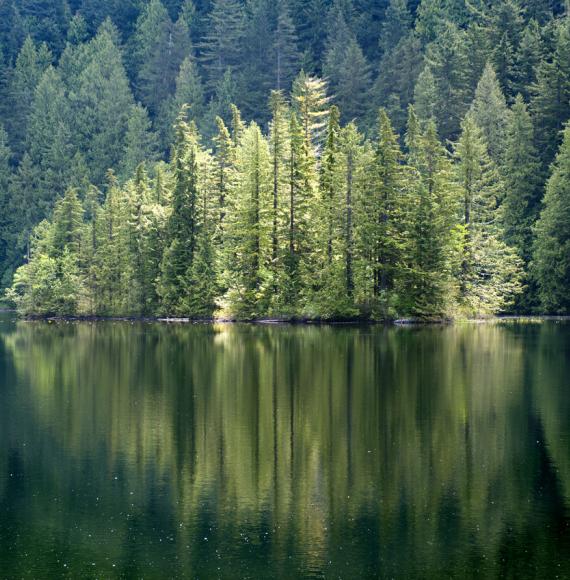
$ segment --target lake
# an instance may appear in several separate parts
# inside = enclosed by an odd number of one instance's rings
[[[0,317],[0,577],[141,578],[570,578],[570,323],[561,321],[515,321],[435,327],[342,327],[231,325],[170,325],[155,323],[55,323],[14,321],[11,314]]]

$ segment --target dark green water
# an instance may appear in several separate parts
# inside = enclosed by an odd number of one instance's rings
[[[0,320],[0,577],[137,578],[570,578],[570,324],[560,322],[483,324],[440,328],[326,328],[89,323],[57,324],[14,322],[5,314]]]

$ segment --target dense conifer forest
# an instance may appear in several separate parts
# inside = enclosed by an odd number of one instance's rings
[[[570,127],[570,16],[564,3],[554,0],[163,0],[0,0],[0,286],[6,288],[5,300],[25,314],[54,315],[233,317],[244,319],[273,316],[327,319],[416,317],[428,319],[514,313],[570,313]]]

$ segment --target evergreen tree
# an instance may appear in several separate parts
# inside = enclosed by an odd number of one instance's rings
[[[133,76],[138,76],[141,70],[146,63],[150,63],[157,49],[159,43],[167,32],[171,23],[168,13],[164,6],[160,0],[150,0],[144,7],[136,21],[135,30],[130,40],[129,60],[128,62],[129,70]]]
[[[237,174],[232,196],[232,221],[228,223],[225,246],[228,250],[227,273],[229,277],[229,289],[227,298],[231,312],[247,318],[261,315],[266,311],[271,282],[268,278],[268,269],[271,253],[271,243],[269,222],[271,193],[271,175],[269,150],[258,126],[252,123],[245,131],[238,150]]]
[[[410,172],[410,185],[413,202],[410,215],[411,228],[410,275],[407,291],[402,290],[410,312],[419,317],[443,316],[452,309],[454,293],[452,274],[453,259],[456,249],[457,235],[455,231],[457,188],[454,182],[453,167],[445,149],[438,140],[434,119],[427,121],[425,132],[422,131],[413,107],[409,108],[406,142]]]
[[[216,146],[216,159],[217,165],[216,172],[217,176],[215,188],[217,192],[219,213],[217,222],[218,226],[218,230],[217,234],[219,242],[223,244],[226,213],[227,198],[229,189],[231,185],[233,172],[235,168],[235,148],[232,141],[230,133],[223,120],[219,116],[216,120],[218,130],[218,134],[214,139]]]
[[[407,34],[411,27],[412,23],[412,16],[407,4],[407,0],[390,0],[386,10],[380,38],[380,43],[383,54],[386,54],[395,48],[402,38]]]
[[[566,18],[557,27],[555,31],[555,48],[551,59],[545,60],[540,64],[537,73],[537,82],[533,89],[533,97],[531,103],[531,109],[534,115],[534,122],[537,141],[542,160],[547,167],[553,160],[561,140],[561,132],[566,121],[570,116],[570,19]]]
[[[570,127],[564,130],[564,138],[553,167],[552,175],[548,181],[544,201],[544,205],[535,228],[536,241],[534,246],[533,263],[533,274],[538,286],[540,300],[543,312],[566,314],[570,311],[570,295],[568,291],[570,284]]]
[[[464,238],[460,270],[457,275],[459,280],[459,298],[461,307],[468,315],[481,314],[493,314],[501,311],[510,306],[517,294],[521,292],[521,261],[516,252],[502,241],[502,234],[497,217],[497,209],[499,202],[503,196],[504,186],[497,170],[487,151],[487,146],[483,136],[472,117],[468,115],[462,124],[462,133],[455,150],[458,162],[457,170],[462,202],[462,222],[464,229]]]
[[[230,123],[231,111],[231,105],[235,102],[238,90],[230,68],[228,68],[217,86],[208,106],[208,124],[206,132],[208,136],[214,135],[216,126],[215,119],[218,117],[222,118],[226,123]]]
[[[9,266],[8,261],[11,239],[9,228],[12,226],[9,214],[10,204],[10,192],[9,187],[11,176],[11,170],[10,163],[12,154],[8,144],[8,135],[4,129],[0,124],[0,284],[3,288],[9,284],[6,278],[6,273]]]
[[[119,167],[123,158],[129,117],[134,103],[122,61],[121,54],[115,43],[116,28],[106,23],[88,46],[89,54],[86,62],[77,79],[77,84],[71,96],[75,114],[75,127],[78,147],[85,153],[85,159],[90,169],[92,181],[96,184],[103,184],[108,168]]]
[[[286,244],[287,248],[284,259],[284,279],[282,287],[284,305],[287,310],[294,313],[300,310],[300,297],[305,281],[312,281],[312,273],[310,249],[311,245],[312,210],[314,206],[316,183],[315,163],[314,152],[311,142],[311,132],[307,132],[299,121],[296,113],[292,111],[289,128],[290,140],[289,157],[287,161],[287,172],[288,176],[286,209],[287,215],[286,224]]]
[[[191,267],[196,243],[196,233],[197,177],[197,148],[196,137],[191,126],[187,122],[184,107],[177,121],[173,163],[175,183],[172,202],[172,212],[167,225],[167,232],[168,240],[163,259],[160,286],[160,291],[164,312],[173,313],[179,305],[184,292],[183,283],[187,268]]]
[[[133,105],[127,123],[127,130],[125,138],[125,144],[124,155],[121,164],[121,175],[125,178],[132,176],[139,165],[146,162],[151,163],[157,160],[156,135],[152,132],[151,123],[146,109],[140,105]]]
[[[519,48],[524,22],[522,14],[523,10],[516,0],[504,0],[492,5],[490,12],[490,35],[493,48],[493,63],[500,84],[504,92],[508,95],[512,95],[515,81],[515,70],[516,54]]]
[[[481,130],[488,145],[488,152],[494,162],[500,167],[504,159],[505,152],[507,127],[509,123],[510,112],[507,106],[497,78],[491,65],[487,64],[478,84],[470,111],[475,122]]]
[[[37,47],[29,36],[24,43],[17,58],[10,87],[11,98],[10,103],[11,112],[7,119],[8,123],[6,127],[11,137],[13,152],[20,159],[24,150],[28,122],[36,88],[44,72],[51,63],[53,57],[44,43]]]
[[[300,55],[298,51],[298,40],[294,24],[289,12],[288,3],[284,0],[279,0],[277,4],[277,15],[272,48],[272,57],[275,74],[273,86],[276,90],[289,89],[299,69],[300,59]]]
[[[176,81],[179,74],[181,65],[191,53],[191,47],[188,29],[184,21],[180,19],[173,23],[167,18],[155,34],[154,42],[146,59],[139,69],[137,86],[144,104],[156,113],[160,111],[162,104],[172,97],[177,87]]]
[[[73,136],[71,127],[72,119],[71,110],[64,84],[56,69],[50,66],[45,72],[36,88],[31,112],[29,116],[28,131],[26,142],[31,161],[40,172],[40,178],[42,194],[42,200],[44,204],[42,217],[46,217],[46,213],[52,206],[58,194],[69,186],[73,178],[72,168],[70,161],[74,154]]]
[[[540,207],[541,187],[541,178],[540,165],[538,153],[534,145],[534,131],[531,118],[523,99],[519,94],[516,99],[512,109],[512,113],[507,133],[507,143],[503,173],[505,178],[505,196],[502,207],[502,216],[505,232],[505,239],[510,246],[516,247],[520,255],[528,265],[531,256],[532,236],[532,227],[538,216]]]
[[[544,56],[544,50],[540,27],[535,20],[531,20],[525,28],[522,34],[518,50],[515,56],[514,71],[513,92],[521,94],[527,102],[531,94],[531,88],[536,81],[537,73],[540,64]]]
[[[63,47],[66,32],[70,18],[70,13],[68,5],[65,0],[51,0],[47,2],[35,0],[20,0],[19,4],[23,25],[36,42],[44,42],[53,50],[58,54]]]
[[[437,89],[434,77],[429,66],[426,66],[420,74],[415,88],[414,97],[414,102],[415,108],[420,119],[424,120],[435,119],[437,98]]]
[[[447,22],[434,42],[428,46],[426,54],[426,62],[433,76],[436,89],[436,96],[434,107],[438,126],[443,138],[452,138],[458,134],[461,121],[468,108],[471,95],[468,73],[469,65],[462,34],[455,25]]]
[[[201,47],[201,57],[205,68],[208,74],[208,88],[213,89],[218,86],[226,74],[228,68],[231,68],[234,72],[238,72],[243,64],[241,47],[243,38],[245,33],[243,9],[238,0],[214,0],[212,8],[208,18],[208,27]]]
[[[392,50],[385,52],[378,67],[379,71],[370,96],[369,113],[369,119],[367,125],[374,125],[378,104],[384,106],[388,111],[393,124],[398,130],[403,129],[405,123],[407,106],[414,101],[414,94],[416,83],[420,86],[418,78],[424,65],[424,57],[421,42],[417,34],[411,32],[402,38]],[[365,126],[359,120],[359,127],[364,128],[369,128]],[[433,92],[435,96],[435,86],[432,74]]]
[[[359,302],[365,304],[374,317],[387,318],[394,315],[397,299],[395,292],[399,272],[406,251],[403,237],[406,209],[403,197],[404,187],[404,173],[401,163],[402,155],[398,143],[398,137],[393,131],[389,118],[385,110],[380,110],[378,124],[378,141],[375,145],[374,161],[370,176],[371,183],[368,191],[361,201],[360,213],[359,245],[366,264],[364,268],[359,290]]]
[[[319,78],[310,76],[302,71],[295,80],[293,85],[292,98],[295,108],[298,113],[304,137],[308,147],[317,144],[321,141],[326,124],[326,120],[328,113],[329,98],[327,96],[327,86],[325,81]]]
[[[365,114],[369,106],[370,74],[369,66],[359,45],[355,38],[351,38],[343,51],[335,51],[338,60],[335,62],[327,61],[325,72],[331,83],[331,89],[334,94],[334,98],[343,112],[343,118],[350,120],[362,118]]]

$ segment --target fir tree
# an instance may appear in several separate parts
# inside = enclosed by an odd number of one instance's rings
[[[239,148],[237,165],[238,171],[232,195],[232,220],[228,225],[225,245],[229,250],[229,260],[226,267],[230,277],[228,296],[229,307],[231,311],[243,317],[249,318],[261,315],[267,306],[269,287],[267,276],[271,252],[270,231],[268,222],[271,193],[271,181],[269,149],[257,125],[251,124],[245,131]]]
[[[44,211],[50,209],[59,193],[70,185],[73,178],[70,160],[75,152],[73,141],[71,108],[63,81],[57,71],[51,65],[45,72],[36,88],[32,109],[29,119],[28,132],[26,140],[27,148],[32,162],[40,171],[42,195],[45,204]]]
[[[455,25],[447,22],[435,41],[429,45],[426,54],[426,61],[433,76],[436,89],[435,112],[439,129],[444,138],[452,138],[458,134],[461,121],[468,108],[471,95],[468,74],[469,67],[462,34]]]
[[[218,87],[229,67],[236,73],[243,64],[241,57],[241,42],[244,36],[244,16],[242,7],[237,0],[214,0],[212,8],[208,18],[208,31],[201,46],[201,57],[208,75],[208,87],[212,89]]]
[[[385,110],[380,110],[378,124],[378,141],[375,145],[374,164],[370,175],[371,186],[361,202],[360,215],[359,241],[360,249],[366,262],[365,275],[362,283],[360,300],[369,306],[372,316],[386,318],[394,314],[396,299],[394,295],[397,279],[397,275],[405,250],[405,242],[402,236],[406,210],[402,197],[404,180],[403,170],[401,164],[402,154],[398,145],[398,141]]]
[[[555,29],[555,48],[551,59],[543,61],[538,68],[536,84],[533,88],[533,97],[531,101],[531,109],[534,115],[534,122],[537,141],[543,162],[547,167],[554,158],[561,139],[561,132],[566,121],[570,116],[570,19],[566,18]]]
[[[177,313],[185,293],[184,278],[188,269],[192,267],[196,245],[196,239],[198,228],[197,210],[198,212],[198,146],[195,126],[188,124],[186,116],[186,108],[183,108],[177,121],[173,163],[175,183],[172,196],[172,213],[168,221],[167,230],[168,239],[163,259],[160,286],[160,291],[163,307],[165,313]]]
[[[153,132],[151,122],[145,108],[140,105],[133,105],[127,123],[127,130],[125,138],[125,142],[124,155],[121,164],[121,175],[125,178],[132,176],[141,163],[152,163],[157,159],[156,136]]]
[[[570,284],[570,129],[566,128],[564,132],[564,138],[553,167],[552,175],[548,181],[544,201],[544,205],[535,228],[536,241],[534,246],[533,263],[533,274],[538,286],[540,300],[543,312],[566,314],[570,311],[570,294],[568,290]]]
[[[84,67],[79,74],[72,100],[75,112],[75,128],[78,146],[85,154],[85,158],[91,172],[92,181],[96,184],[102,184],[109,168],[118,167],[123,159],[129,116],[134,103],[122,61],[121,54],[115,43],[114,37],[116,30],[106,22],[89,45],[89,55]]]
[[[538,153],[534,145],[534,131],[531,118],[523,99],[519,94],[516,99],[512,109],[512,113],[507,133],[505,161],[503,172],[505,180],[505,195],[502,207],[502,218],[504,225],[505,239],[510,246],[516,247],[520,255],[528,265],[531,256],[532,236],[532,227],[538,216],[540,207],[541,187],[541,173]]]
[[[495,163],[500,166],[504,159],[505,152],[507,127],[509,123],[510,112],[506,104],[505,99],[492,66],[487,64],[476,89],[475,96],[470,110],[474,120],[481,130],[488,145],[488,152]]]
[[[452,308],[454,292],[452,274],[452,268],[457,236],[454,230],[456,211],[457,188],[454,182],[453,167],[445,149],[438,140],[434,119],[427,122],[426,130],[423,133],[413,107],[410,106],[406,138],[406,146],[408,150],[408,164],[412,173],[410,177],[413,200],[410,219],[411,223],[410,282],[403,294],[411,313],[419,317],[444,316]]]
[[[0,284],[4,287],[8,285],[5,275],[8,265],[7,261],[10,251],[11,238],[9,228],[12,226],[9,214],[10,204],[10,192],[9,187],[11,176],[11,170],[10,163],[12,154],[8,144],[8,135],[4,129],[0,124]]]
[[[275,72],[274,87],[276,90],[289,89],[295,76],[299,69],[300,57],[297,46],[298,40],[294,24],[289,13],[288,4],[284,0],[280,0],[277,4],[277,15],[272,48],[272,56]]]
[[[458,274],[460,303],[466,314],[493,314],[509,307],[518,293],[522,290],[521,281],[522,263],[515,251],[503,242],[497,212],[499,202],[503,196],[504,186],[497,170],[487,151],[487,146],[483,136],[472,117],[468,115],[462,124],[462,133],[455,150],[458,162],[457,169],[462,201],[462,222],[464,229],[464,238],[460,270]]]
[[[10,87],[11,99],[11,112],[8,118],[9,123],[6,128],[11,136],[13,149],[16,156],[20,159],[23,154],[28,122],[36,88],[44,72],[52,62],[52,56],[45,43],[37,47],[29,36],[24,43],[17,58]]]

